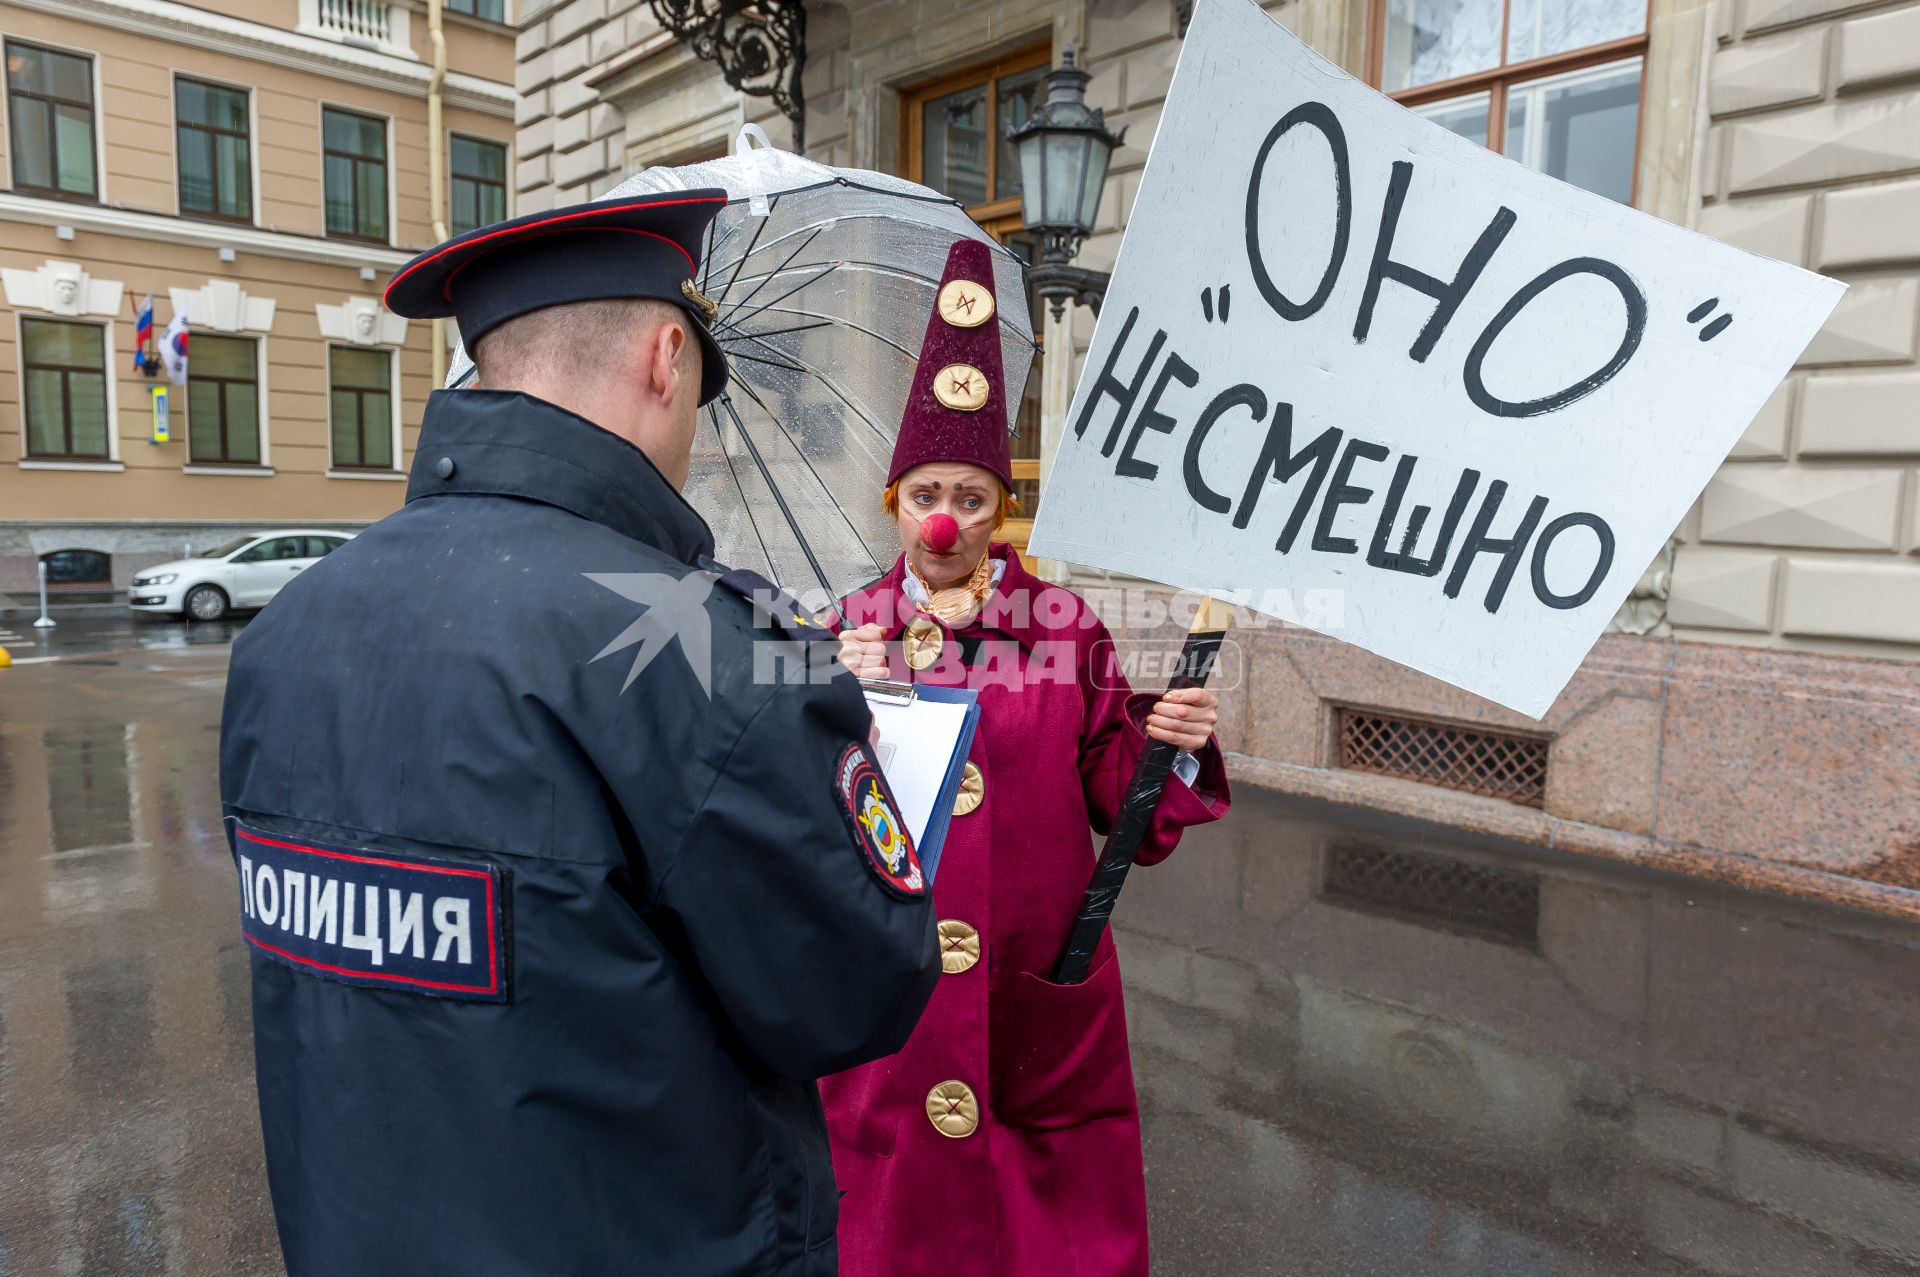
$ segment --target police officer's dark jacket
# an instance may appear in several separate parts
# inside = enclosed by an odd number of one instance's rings
[[[251,951],[259,1098],[273,1201],[291,1277],[460,1274],[810,1275],[834,1273],[837,1197],[814,1079],[899,1049],[939,978],[929,891],[887,823],[891,799],[873,777],[864,700],[849,676],[808,684],[756,679],[750,645],[769,638],[765,611],[698,572],[710,530],[636,447],[547,402],[505,392],[455,391],[432,396],[404,507],[306,571],[234,643],[221,746],[221,790],[240,878],[240,921]],[[701,638],[711,636],[711,695],[701,687]]]

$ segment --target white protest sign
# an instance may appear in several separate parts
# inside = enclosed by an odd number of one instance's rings
[[[1753,417],[1838,301],[1843,284],[1734,249],[1532,171],[1401,108],[1320,58],[1248,0],[1202,0],[1192,21],[1030,541],[1032,553],[1206,591],[1321,630],[1538,718],[1543,714]]]

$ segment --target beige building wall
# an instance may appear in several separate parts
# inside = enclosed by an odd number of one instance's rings
[[[1849,280],[1850,295],[1703,497],[1548,715],[1538,723],[1316,633],[1268,624],[1236,633],[1245,678],[1223,685],[1223,738],[1238,777],[1285,791],[1409,815],[1581,854],[1790,889],[1869,908],[1913,909],[1890,885],[1920,886],[1920,721],[1920,377],[1914,365],[1920,310],[1920,3],[1905,0],[1651,0],[1635,202],[1650,213]],[[808,4],[807,149],[826,162],[900,171],[901,89],[1043,40],[1075,48],[1093,76],[1087,96],[1127,133],[1080,265],[1111,268],[1180,49],[1172,0],[854,0]],[[634,169],[716,149],[755,119],[780,143],[791,135],[762,99],[745,100],[657,28],[640,0],[573,0],[529,14],[518,40],[519,199],[526,208],[592,197]],[[1548,750],[1544,794],[1536,808],[1347,767],[1339,727],[1349,709],[1453,731],[1509,733]],[[1370,7],[1362,0],[1278,0],[1274,17],[1351,71],[1362,70]],[[1065,324],[1047,324],[1042,457],[1059,429],[1093,329],[1093,315],[1077,308]],[[1072,579],[1105,606],[1104,587],[1131,584],[1080,571]]]
[[[1702,639],[1913,658],[1920,655],[1920,521],[1914,467],[1920,460],[1920,101],[1920,4],[1865,4],[1843,0],[1743,0],[1718,5],[1706,107],[1709,124],[1701,167],[1700,229],[1730,243],[1848,281],[1849,293],[1689,516],[1675,560],[1669,617],[1679,634]]]
[[[426,68],[410,49],[385,54],[301,31],[302,3],[196,8],[150,0],[119,14],[56,0],[0,3],[0,25],[9,37],[92,56],[95,64],[100,201],[86,204],[0,190],[0,268],[29,273],[75,263],[93,280],[121,286],[116,311],[77,317],[108,329],[113,453],[106,463],[38,462],[26,455],[18,340],[20,316],[49,313],[30,295],[0,305],[0,594],[32,588],[35,558],[56,549],[94,549],[112,554],[114,581],[235,524],[365,523],[397,509],[431,377],[431,326],[384,314],[377,302],[393,270],[430,242]],[[152,444],[151,381],[133,370],[133,301],[154,295],[156,335],[174,314],[174,293],[188,292],[191,333],[221,333],[208,288],[237,287],[253,304],[272,303],[268,326],[229,329],[261,347],[261,466],[208,466],[189,463],[190,414],[184,386],[170,390],[171,443]],[[173,81],[183,75],[247,89],[251,98],[254,219],[251,226],[181,216],[176,173]],[[326,237],[321,138],[323,104],[387,118],[390,244],[384,246]],[[399,440],[393,472],[373,476],[330,470],[328,347],[363,344],[393,352]],[[511,28],[449,15],[449,76],[443,132],[491,139],[512,148]],[[0,128],[0,179],[12,180],[5,128]],[[425,15],[411,13],[414,43],[425,50]],[[352,321],[360,312],[373,312],[364,329]]]

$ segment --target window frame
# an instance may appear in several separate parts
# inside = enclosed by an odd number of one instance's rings
[[[250,333],[205,333],[197,341],[209,339],[243,341],[251,344],[253,369],[251,378],[246,379],[198,372],[194,361],[189,359],[185,401],[187,406],[187,453],[186,466],[258,469],[267,467],[265,416],[264,359],[264,338]],[[255,460],[236,460],[229,457],[229,433],[227,427],[227,386],[245,384],[253,386],[255,401]],[[220,457],[216,459],[197,458],[194,454],[194,437],[200,426],[198,415],[192,411],[193,397],[192,390],[195,380],[219,384],[219,413]]]
[[[21,457],[23,462],[108,466],[118,461],[115,385],[109,323],[78,318],[17,313],[16,338],[18,357]],[[34,322],[93,329],[100,340],[101,362],[98,370],[75,366],[31,363],[27,348],[27,326]],[[57,453],[45,453],[32,451],[33,434],[29,416],[28,373],[35,369],[61,371],[63,437],[70,450]],[[100,454],[85,454],[72,452],[73,429],[69,373],[96,373],[103,378],[103,404],[105,415],[106,452]]]
[[[1635,35],[1512,63],[1506,62],[1514,0],[1503,0],[1499,45],[1500,63],[1490,69],[1389,92],[1382,89],[1389,0],[1368,0],[1364,67],[1366,82],[1402,106],[1414,108],[1485,91],[1489,95],[1486,149],[1504,155],[1509,89],[1521,84],[1638,57],[1640,63],[1639,100],[1636,108],[1634,153],[1630,162],[1633,175],[1628,204],[1637,208],[1641,157],[1645,134],[1648,53],[1651,39],[1653,0],[1648,0],[1641,31]]]
[[[925,161],[924,108],[927,103],[965,88],[978,86],[986,89],[989,145],[987,149],[986,190],[991,195],[998,191],[999,128],[998,81],[1026,72],[1053,66],[1051,41],[1035,42],[985,62],[978,62],[938,78],[918,83],[900,90],[904,176],[924,184]],[[1021,201],[1018,196],[999,198],[965,208],[969,215],[997,236],[1003,233],[987,224],[1011,218],[1015,229],[1021,224]]]
[[[8,36],[0,41],[0,98],[5,104],[5,135],[9,189],[20,194],[81,204],[103,204],[105,200],[105,182],[102,123],[99,101],[101,93],[99,56],[93,51],[69,48],[45,42]],[[92,193],[71,192],[58,187],[44,187],[19,181],[18,166],[21,148],[15,146],[13,131],[16,113],[12,104],[17,92],[18,97],[70,106],[86,105],[92,145]],[[40,94],[14,90],[4,79],[3,70],[8,50],[18,47],[83,59],[88,63],[90,101],[84,104]],[[50,134],[49,172],[57,172],[57,140]]]
[[[925,171],[924,107],[928,102],[977,84],[985,89],[989,115],[987,189],[990,194],[998,190],[999,124],[998,81],[1030,70],[1053,67],[1053,51],[1050,37],[931,80],[918,82],[900,91],[902,163],[904,177],[927,185]],[[1036,384],[1042,376],[1045,323],[1035,324],[1036,355],[1028,373],[1020,430],[1013,443],[1019,448],[1030,438],[1034,455],[1013,457],[1010,466],[1017,488],[1024,480],[1034,484],[1034,509],[1023,509],[1006,521],[999,534],[1024,553],[1040,499],[1042,427]],[[1025,227],[1019,195],[965,207],[967,214],[996,240],[1006,244]],[[1043,312],[1028,300],[1036,317]],[[1030,422],[1026,408],[1033,405]]]
[[[456,182],[466,181],[478,187],[498,186],[501,194],[502,220],[512,217],[512,181],[513,149],[511,143],[476,134],[450,130],[446,139],[448,167],[448,225],[450,234],[465,233],[453,227],[452,214]],[[456,173],[454,163],[454,144],[456,140],[496,147],[500,150],[502,158],[502,176],[500,182],[496,183]],[[478,225],[491,224],[483,222]]]
[[[323,231],[326,238],[358,243],[392,246],[396,232],[396,196],[393,165],[394,143],[393,117],[343,104],[322,100],[320,104],[320,152]],[[335,150],[326,145],[326,119],[329,111],[381,123],[383,130],[383,158],[379,161],[384,173],[385,208],[382,213],[385,234],[376,237],[350,232],[336,231],[326,224],[327,182],[326,175],[327,159],[338,157],[356,166],[375,162],[349,152]],[[357,166],[350,191],[358,223],[359,206]]]
[[[508,0],[499,0],[502,17],[495,18],[467,9],[459,8],[461,0],[446,0],[446,12],[458,14],[463,17],[500,26],[511,26],[510,7]],[[477,6],[480,0],[466,0],[467,4]]]
[[[231,83],[176,71],[172,75],[173,94],[172,103],[176,212],[180,217],[232,225],[252,226],[258,224],[259,193],[258,148],[255,144],[257,132],[257,97],[252,86]],[[243,136],[247,149],[246,167],[248,184],[247,212],[243,215],[232,215],[213,210],[189,209],[184,202],[185,187],[181,172],[182,154],[180,134],[183,129],[191,129],[216,136]],[[242,135],[233,130],[217,126],[184,123],[180,118],[178,93],[181,82],[187,82],[208,88],[243,94],[247,107],[247,132]],[[218,202],[218,147],[213,148],[215,201]]]
[[[327,345],[327,403],[328,473],[355,476],[402,473],[400,428],[399,367],[398,349],[388,346],[370,346],[330,341]],[[371,465],[364,462],[343,463],[335,452],[333,396],[336,392],[333,357],[335,351],[376,352],[386,356],[388,371],[388,431],[390,462],[385,465]],[[344,387],[355,395],[357,431],[360,453],[364,458],[367,420],[365,395],[378,392],[368,387]]]

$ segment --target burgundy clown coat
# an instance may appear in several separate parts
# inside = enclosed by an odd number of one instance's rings
[[[1147,738],[1140,725],[1154,697],[1130,694],[1106,631],[1076,595],[1030,576],[1007,545],[990,549],[1008,565],[980,617],[956,632],[941,628],[940,655],[930,667],[911,671],[895,646],[895,677],[978,689],[981,715],[968,760],[978,769],[983,801],[952,821],[933,887],[946,972],[909,1043],[895,1055],[821,1082],[842,1202],[839,1236],[843,1277],[898,1277],[935,1272],[977,1277],[1147,1277],[1148,1251],[1140,1131],[1117,965],[1110,935],[1102,941],[1089,980],[1071,988],[1048,980],[1097,858],[1093,834],[1108,830]],[[1138,856],[1147,865],[1169,856],[1184,827],[1216,819],[1228,809],[1228,787],[1218,746],[1209,742],[1191,787],[1173,779]],[[903,563],[842,607],[846,627],[879,621],[896,641],[914,612],[902,599]]]

